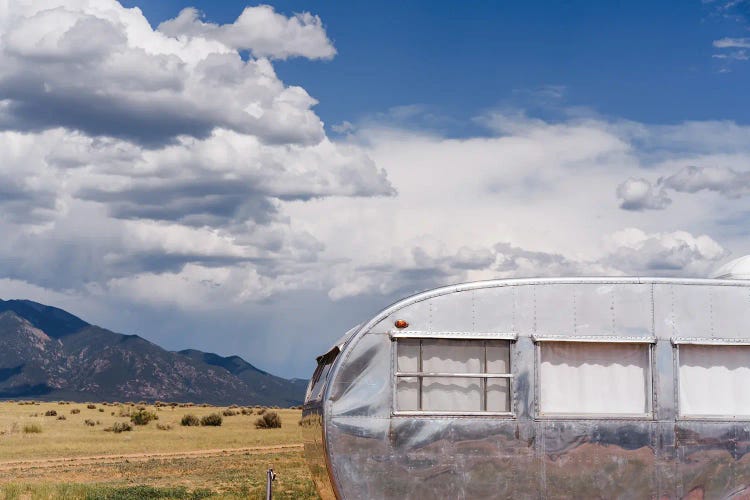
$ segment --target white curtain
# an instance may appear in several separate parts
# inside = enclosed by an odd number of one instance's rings
[[[494,341],[486,342],[479,340],[422,339],[422,372],[431,373],[509,373],[509,341]],[[482,410],[483,389],[481,378],[450,377],[422,377],[422,401],[421,410],[426,411],[461,411],[474,412]],[[399,411],[419,410],[419,377],[399,377],[397,381],[396,406]],[[419,373],[419,339],[402,339],[397,341],[397,370],[403,373]],[[509,379],[490,379],[486,382],[487,400],[486,411],[509,412]]]
[[[489,378],[487,381],[487,403],[486,410],[492,412],[510,412],[509,384],[509,379],[500,378],[496,379]]]
[[[541,412],[549,414],[641,414],[648,412],[647,384],[649,375],[648,344],[561,342],[542,342],[541,347],[540,390],[540,400]]]
[[[422,351],[422,367],[424,372],[457,373],[481,373],[484,354],[484,345],[482,341],[463,340],[434,340],[423,340]]]
[[[750,416],[750,346],[692,345],[680,345],[679,350],[679,406],[681,415],[705,416],[709,415],[722,416]]]
[[[398,410],[409,411],[419,410],[419,397],[418,393],[419,381],[416,377],[399,377],[397,381],[397,404],[396,406]]]
[[[422,400],[422,410],[427,411],[481,411],[481,404],[482,396],[480,379],[470,378],[436,377],[427,377],[423,379]]]
[[[397,342],[397,367],[398,371],[412,373],[418,372],[419,340],[417,339],[404,339]]]

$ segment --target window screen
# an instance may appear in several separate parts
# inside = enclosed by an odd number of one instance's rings
[[[396,410],[403,411],[448,412],[489,412],[506,413],[510,411],[510,342],[497,340],[408,339],[398,339],[397,344]]]
[[[545,414],[560,414],[641,415],[650,412],[650,379],[649,344],[578,342],[542,342],[540,346],[540,411]]]
[[[679,406],[681,415],[696,416],[750,416],[750,346],[700,345],[679,345]]]

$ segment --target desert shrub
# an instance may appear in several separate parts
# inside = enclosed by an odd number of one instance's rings
[[[281,419],[277,413],[273,411],[264,413],[260,418],[258,418],[255,423],[255,427],[258,429],[262,429],[279,428],[282,426]]]
[[[73,414],[79,414],[81,410],[77,408],[72,408],[74,409],[71,409],[70,413]]]
[[[66,420],[66,419],[65,415],[59,415],[58,417],[57,415],[57,420]]]
[[[266,412],[266,408],[258,408],[256,412],[258,415],[262,415]]]
[[[143,409],[141,409],[131,415],[130,418],[131,422],[136,425],[147,425],[150,421],[154,420],[158,420],[158,416],[153,412]]]
[[[157,423],[156,427],[160,430],[171,430],[172,428],[173,427],[169,424],[163,423]]]
[[[55,410],[47,410],[44,415],[47,416],[57,416],[57,411]]]
[[[89,419],[85,419],[84,422],[85,425],[88,426],[95,426],[96,424],[97,423],[93,420]]]
[[[99,412],[103,412],[105,411],[104,408],[99,408],[98,410]]]
[[[42,428],[39,424],[35,423],[28,423],[23,426],[23,433],[26,434],[37,434],[42,432]]]
[[[223,421],[222,416],[217,413],[213,413],[205,416],[201,418],[200,423],[201,426],[221,426]]]
[[[236,409],[240,407],[236,404],[234,404],[227,407],[230,409]]]
[[[230,409],[226,409],[222,411],[222,415],[227,417],[232,416],[234,416],[238,414],[238,412],[236,412]]]
[[[116,433],[127,432],[132,431],[133,428],[130,423],[126,422],[115,422],[109,427],[103,430]]]
[[[96,405],[92,404],[87,404],[87,409],[96,409]]]
[[[241,414],[244,415],[252,415],[252,410],[247,408],[242,408],[241,410]]]
[[[30,416],[33,417],[38,417],[39,415],[39,414],[35,412],[36,413],[31,413]]]
[[[181,421],[181,425],[184,426],[196,426],[200,425],[200,421],[199,418],[194,415],[190,414],[187,414],[182,417]]]

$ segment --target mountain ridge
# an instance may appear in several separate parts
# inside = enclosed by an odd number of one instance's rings
[[[105,400],[112,401],[153,400],[202,403],[291,406],[301,404],[307,381],[281,378],[259,369],[239,356],[224,356],[192,349],[169,351],[139,336],[117,333],[89,323],[61,309],[27,300],[0,300],[0,390],[0,398],[64,399],[82,401]]]

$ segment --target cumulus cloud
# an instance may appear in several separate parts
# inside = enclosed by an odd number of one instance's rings
[[[265,6],[247,8],[233,24],[216,26],[189,9],[154,31],[138,9],[126,9],[113,0],[0,1],[0,234],[0,291],[5,297],[28,296],[64,305],[85,302],[98,322],[162,340],[164,319],[176,307],[191,321],[224,319],[223,329],[201,322],[219,335],[232,336],[233,351],[277,356],[277,368],[309,358],[311,353],[279,349],[271,340],[283,330],[289,345],[311,341],[310,330],[322,331],[316,350],[384,302],[411,292],[453,282],[503,277],[646,274],[702,275],[705,268],[728,254],[750,251],[742,230],[715,220],[743,220],[750,208],[745,171],[750,171],[750,128],[727,122],[698,122],[659,126],[582,116],[551,122],[520,112],[489,112],[476,119],[488,128],[480,137],[451,138],[421,124],[437,118],[418,106],[404,106],[366,120],[337,126],[344,140],[329,139],[314,109],[315,101],[303,88],[285,85],[275,73],[272,60],[289,57],[328,58],[335,53],[319,19],[308,14],[286,17]],[[664,210],[659,217],[644,217],[643,210],[665,207],[677,193],[705,193],[679,197],[680,210]],[[173,327],[175,348],[185,347],[183,324]],[[613,201],[614,191],[619,197],[623,211]]]
[[[267,57],[331,57],[335,53],[318,18],[307,13],[288,18],[264,6],[246,9],[232,26],[204,25],[205,30],[181,33],[153,30],[138,9],[125,9],[116,0],[40,1],[0,2],[0,149],[5,153],[0,169],[0,229],[5,237],[0,248],[0,263],[5,278],[57,290],[139,294],[150,299],[181,282],[186,295],[220,283],[224,300],[254,300],[298,286],[299,264],[314,262],[324,246],[307,231],[295,228],[280,206],[283,201],[327,197],[390,196],[395,192],[386,175],[359,145],[331,142],[312,108],[316,101],[302,88],[283,84]],[[243,60],[238,50],[251,50],[254,56]],[[217,37],[210,30],[229,34]]]
[[[277,13],[268,4],[254,7],[246,7],[234,23],[219,25],[202,21],[200,12],[193,8],[183,9],[176,18],[161,23],[158,28],[159,31],[172,37],[193,36],[200,36],[207,39],[217,40],[234,49],[249,50],[255,57],[269,57],[277,59],[285,59],[291,57],[304,57],[312,59],[329,59],[335,55],[336,51],[326,34],[319,17],[306,12],[295,15],[289,18]]]
[[[617,187],[617,197],[621,200],[620,207],[626,210],[642,211],[648,209],[665,209],[672,201],[665,192],[662,186],[653,186],[648,180],[641,178],[630,178]]]
[[[687,166],[663,180],[665,186],[679,192],[694,193],[703,190],[714,191],[730,198],[737,198],[750,192],[750,171],[740,172],[730,168],[722,167],[707,167]]]
[[[735,199],[744,196],[750,192],[750,171],[738,171],[728,167],[719,166],[713,167],[701,167],[689,165],[682,168],[668,176],[658,179],[655,185],[643,178],[630,178],[619,185],[617,189],[617,196],[620,201],[620,207],[626,210],[642,211],[650,209],[661,210],[667,207],[672,201],[668,194],[668,190],[683,193],[696,193],[702,191],[713,191],[731,199]]]
[[[659,275],[681,273],[691,273],[697,276],[706,276],[709,270],[716,266],[716,263],[728,255],[728,251],[707,235],[696,236],[684,231],[677,231],[666,233],[647,233],[637,228],[628,228],[614,233],[607,238],[608,255],[605,260],[609,265],[629,273],[653,273]]]
[[[116,0],[89,0],[72,3],[59,0],[46,2],[23,1],[0,4],[0,104],[0,127],[6,129],[36,131],[59,127],[83,131],[86,135],[116,137],[151,147],[158,147],[184,136],[206,138],[218,127],[253,136],[266,143],[309,145],[319,143],[325,136],[321,121],[311,109],[317,102],[299,86],[286,86],[278,79],[270,62],[265,58],[243,60],[234,41],[224,42],[200,30],[174,36],[152,29],[138,9],[124,9]],[[265,6],[245,10],[236,23],[227,27],[233,33],[258,35],[258,51],[262,54],[293,55],[321,58],[321,48],[312,41],[319,38],[328,43],[318,18],[307,14],[286,18]],[[332,46],[328,45],[328,57],[334,54]],[[211,25],[219,31],[226,27]]]

